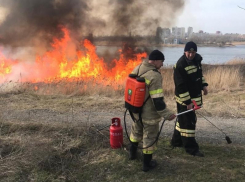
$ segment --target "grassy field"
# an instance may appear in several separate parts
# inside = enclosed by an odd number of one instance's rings
[[[244,151],[245,147],[224,144],[219,146],[206,143],[201,143],[200,147],[207,157],[199,158],[188,155],[181,149],[171,149],[168,139],[164,138],[160,138],[158,145],[158,149],[154,156],[157,160],[159,165],[155,170],[145,173],[141,171],[142,165],[142,154],[138,151],[138,159],[134,161],[128,161],[128,142],[126,137],[124,137],[124,146],[119,149],[110,149],[108,131],[95,132],[81,125],[77,126],[59,124],[25,123],[1,122],[1,142],[0,146],[1,150],[0,177],[1,181],[85,181],[171,181],[193,182],[198,181],[235,181],[240,182],[244,181],[245,155]]]
[[[124,133],[124,146],[119,149],[110,149],[108,127],[100,131],[95,130],[106,126],[101,117],[111,119],[110,112],[123,113],[124,109],[123,92],[123,86],[116,91],[112,91],[110,87],[96,87],[92,91],[76,89],[83,86],[81,82],[70,83],[64,82],[46,84],[40,83],[33,84],[29,83],[16,84],[11,82],[1,86],[0,99],[0,181],[21,182],[33,181],[44,182],[62,182],[68,181],[72,182],[91,181],[171,181],[175,182],[218,181],[229,181],[240,182],[245,181],[245,145],[230,144],[223,144],[217,145],[206,142],[199,143],[205,155],[204,159],[187,155],[181,148],[172,149],[169,144],[170,138],[161,136],[158,145],[158,149],[154,156],[159,165],[156,169],[147,173],[142,172],[142,154],[138,150],[138,159],[134,161],[128,161],[128,151],[129,143]],[[199,111],[206,116],[211,116],[233,118],[245,118],[245,92],[244,87],[245,67],[243,61],[225,65],[204,65],[204,74],[209,85],[210,94],[204,98],[204,110]],[[175,108],[173,97],[172,69],[167,68],[162,70],[164,82],[165,99],[169,108]],[[41,89],[35,90],[35,85]]]

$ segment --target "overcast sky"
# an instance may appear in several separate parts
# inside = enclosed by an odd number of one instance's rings
[[[167,20],[172,18],[172,26],[185,27],[186,31],[189,26],[193,27],[194,32],[198,32],[199,30],[203,30],[204,32],[213,33],[217,31],[221,31],[223,33],[238,33],[245,34],[245,10],[238,7],[239,6],[245,9],[245,0],[184,0],[185,3],[183,8],[179,8],[175,8],[177,15],[173,15],[166,10],[163,11],[170,15],[170,18],[165,14],[162,13],[161,18],[163,20]],[[0,24],[5,16],[5,10],[0,5]],[[165,24],[160,24],[161,27],[170,26]],[[154,14],[150,15],[154,18]],[[182,14],[177,11],[181,12],[182,9]]]
[[[176,26],[181,27],[185,27],[186,31],[189,26],[193,27],[193,32],[197,32],[202,29],[204,32],[213,33],[217,31],[221,31],[223,33],[238,33],[245,34],[245,10],[238,7],[239,6],[245,8],[245,0],[186,0],[185,6],[182,14],[180,14],[176,23]]]

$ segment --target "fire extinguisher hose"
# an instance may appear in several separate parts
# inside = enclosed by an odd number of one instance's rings
[[[142,147],[134,146],[140,149],[146,149],[150,147],[155,144],[158,140],[164,124],[165,122],[165,118],[162,122],[160,129],[158,133],[154,142],[153,143],[146,147]],[[134,143],[131,141],[127,131],[126,120],[126,116],[128,109],[126,109],[124,116],[124,123],[126,135],[129,140],[132,145]]]
[[[228,144],[231,144],[232,142],[229,136],[223,131],[214,124],[203,115],[199,113],[197,113],[201,116],[207,121],[211,124],[222,133],[223,133],[225,137],[225,141],[226,140]]]
[[[116,124],[114,122],[113,124],[107,125],[103,127],[98,129],[99,128],[94,128],[97,130],[95,132],[91,132],[90,129],[96,126],[94,126],[94,125],[89,127],[89,133],[92,134],[96,134],[94,133],[99,132],[99,134],[101,130],[105,130],[103,129],[110,127],[108,126],[112,126]]]

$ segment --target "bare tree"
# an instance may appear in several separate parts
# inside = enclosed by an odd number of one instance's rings
[[[238,7],[240,8],[244,10],[245,10],[245,8],[243,8],[239,6]]]

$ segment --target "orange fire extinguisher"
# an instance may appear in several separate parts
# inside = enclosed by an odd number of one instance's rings
[[[123,127],[122,129],[120,118],[112,118],[112,123],[110,127],[110,142],[111,148],[115,149],[118,148],[122,147],[123,143]]]

